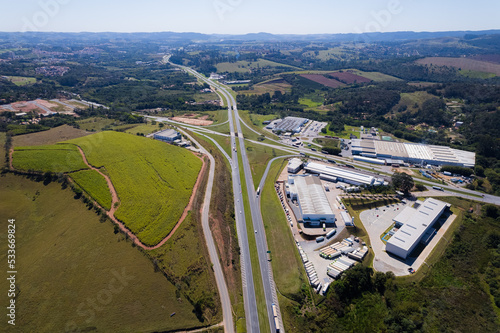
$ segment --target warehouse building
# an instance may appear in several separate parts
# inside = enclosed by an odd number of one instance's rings
[[[315,162],[310,162],[303,167],[307,172],[315,174],[319,174],[323,177],[328,176],[337,179],[338,181],[347,183],[355,185],[370,186],[376,186],[385,184],[383,179],[377,179],[376,177],[358,172],[353,169],[334,167],[322,164]]]
[[[407,207],[393,219],[399,229],[386,243],[386,251],[395,255],[401,258],[406,259],[420,242],[427,243],[434,233],[433,225],[439,218],[450,204],[432,198],[428,198],[416,208]]]
[[[154,139],[166,142],[173,142],[176,140],[182,139],[181,138],[181,134],[178,132],[172,129],[167,129],[165,130],[154,134]]]
[[[306,225],[311,226],[320,226],[324,223],[328,226],[333,226],[335,222],[335,215],[331,207],[319,177],[310,175],[288,176],[288,184],[286,185],[287,195],[289,195],[292,200],[297,200],[299,207],[302,222]]]
[[[366,157],[382,159],[395,159],[410,163],[418,164],[425,163],[433,165],[452,165],[468,167],[474,167],[475,163],[475,153],[451,148],[446,146],[427,145],[423,144],[407,143],[394,142],[371,140],[364,140],[356,139],[351,142],[352,154]]]
[[[277,132],[279,131],[284,132],[299,133],[301,130],[303,125],[305,125],[309,120],[305,118],[291,117],[285,117],[281,122],[277,123],[276,124],[273,129],[273,132]]]
[[[288,163],[287,171],[290,173],[294,174],[296,173],[302,168],[303,164],[302,160],[301,160],[298,158],[292,158]]]

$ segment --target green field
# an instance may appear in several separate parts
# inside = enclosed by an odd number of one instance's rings
[[[321,102],[313,101],[312,99],[308,98],[300,98],[298,101],[299,103],[307,107],[307,109],[314,109],[318,107],[323,105],[323,103]]]
[[[13,137],[13,146],[17,147],[22,146],[30,146],[51,145],[55,144],[59,142],[84,136],[91,134],[81,129],[77,129],[71,126],[67,125],[62,125],[45,131],[28,134],[21,135],[17,135]]]
[[[114,124],[116,124],[116,120],[104,118],[96,117],[92,118],[90,118],[82,120],[77,121],[77,122],[81,129],[88,131],[101,131],[103,128],[108,127]]]
[[[281,159],[274,162],[271,167],[264,187],[262,190],[261,199],[262,213],[268,245],[271,252],[273,273],[279,293],[288,298],[295,300],[300,299],[301,289],[302,284],[307,282],[302,263],[283,209],[275,190],[273,181],[287,164]]]
[[[340,146],[340,141],[336,139],[324,138],[317,138],[313,139],[313,142],[318,144],[322,146],[323,147],[330,147],[335,148]]]
[[[256,190],[263,175],[269,161],[274,157],[286,155],[290,155],[290,153],[287,153],[278,149],[273,148],[249,142],[244,143],[246,147],[246,152],[252,173],[253,180],[254,184]]]
[[[151,261],[120,234],[114,235],[112,223],[99,223],[99,217],[79,200],[75,200],[70,189],[62,190],[57,182],[46,185],[8,174],[0,178],[0,260],[7,263],[7,219],[16,219],[16,243],[17,295],[16,332],[159,332],[189,329],[207,325],[198,320],[194,312],[194,307],[181,291],[160,272],[155,272]],[[209,268],[206,264],[203,270],[196,273],[208,282],[196,281],[200,286],[192,285],[192,289],[200,292],[210,287]],[[193,264],[191,248],[178,248],[170,256],[181,256],[186,259],[184,266]],[[199,234],[186,233],[187,243],[202,244]],[[0,280],[0,289],[8,291],[7,279]],[[7,301],[6,292],[1,301]],[[178,229],[179,236],[185,231]],[[169,317],[175,311],[175,316]]]
[[[423,103],[427,100],[433,98],[433,96],[425,91],[419,91],[412,93],[401,93],[401,98],[399,103],[392,108],[392,113],[398,113],[399,108],[403,107],[407,108],[405,112],[413,113],[417,112],[419,108],[421,108]]]
[[[151,122],[146,123],[148,124],[141,124],[125,130],[125,133],[134,134],[134,135],[141,134],[147,135],[160,130],[159,124],[154,125],[153,126]]]
[[[31,77],[13,76],[7,76],[8,80],[18,86],[22,86],[36,83],[36,78]]]
[[[253,69],[264,68],[268,67],[272,68],[281,67],[286,67],[292,69],[297,68],[295,67],[263,59],[259,59],[258,61],[252,62],[245,61],[229,62],[218,63],[216,66],[217,72],[221,73],[226,72],[234,72],[245,73],[249,72]]]
[[[86,192],[100,205],[104,208],[109,211],[111,207],[112,201],[111,194],[106,181],[103,176],[94,170],[83,170],[85,171],[80,171],[70,174],[70,177]]]
[[[319,134],[323,136],[332,136],[347,139],[349,139],[351,134],[352,134],[359,138],[360,134],[360,128],[346,125],[344,127],[344,131],[337,133],[329,130],[327,125],[327,128],[326,126],[327,132],[326,134],[321,132]]]
[[[385,74],[378,72],[365,72],[360,70],[354,69],[349,69],[350,72],[351,70],[353,74],[359,75],[369,79],[377,82],[388,81],[401,81],[401,79]]]
[[[106,131],[78,139],[66,141],[79,146],[83,149],[90,164],[98,168],[103,167],[110,177],[117,192],[121,203],[115,214],[142,242],[148,245],[154,245],[167,236],[179,219],[188,203],[202,163],[200,159],[187,150],[158,141],[128,134],[110,131]]]
[[[43,146],[38,146],[16,147],[13,156],[13,168],[26,171],[31,170],[45,172],[52,172],[56,173],[83,170],[88,168],[85,164],[76,146],[67,144],[57,144],[59,145]]]
[[[6,154],[5,147],[6,137],[6,133],[2,132],[0,132],[0,167],[3,167],[6,162]]]
[[[468,70],[459,70],[459,73],[464,76],[471,78],[480,79],[488,79],[492,78],[496,76],[496,74],[492,73],[484,72],[480,71]]]

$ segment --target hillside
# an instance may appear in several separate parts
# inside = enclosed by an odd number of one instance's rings
[[[148,245],[155,245],[162,239],[167,236],[179,219],[187,205],[202,164],[200,159],[187,150],[164,143],[141,137],[123,133],[105,131],[101,133],[65,142],[75,144],[82,148],[90,164],[96,167],[105,169],[118,193],[120,205],[115,214],[142,242]]]

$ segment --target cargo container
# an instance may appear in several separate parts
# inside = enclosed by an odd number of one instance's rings
[[[276,316],[274,319],[274,320],[276,331],[278,333],[280,332],[280,329],[279,320]]]
[[[323,242],[325,238],[322,236],[318,237],[316,239],[317,244],[318,243]]]
[[[276,317],[278,316],[277,312],[277,308],[275,304],[274,303],[272,304],[273,316]]]
[[[329,239],[335,235],[336,233],[336,229],[333,229],[326,234],[326,238]]]

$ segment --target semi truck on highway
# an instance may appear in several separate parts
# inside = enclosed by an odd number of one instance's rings
[[[260,193],[260,188],[259,186],[256,192],[257,195],[261,194]]]

